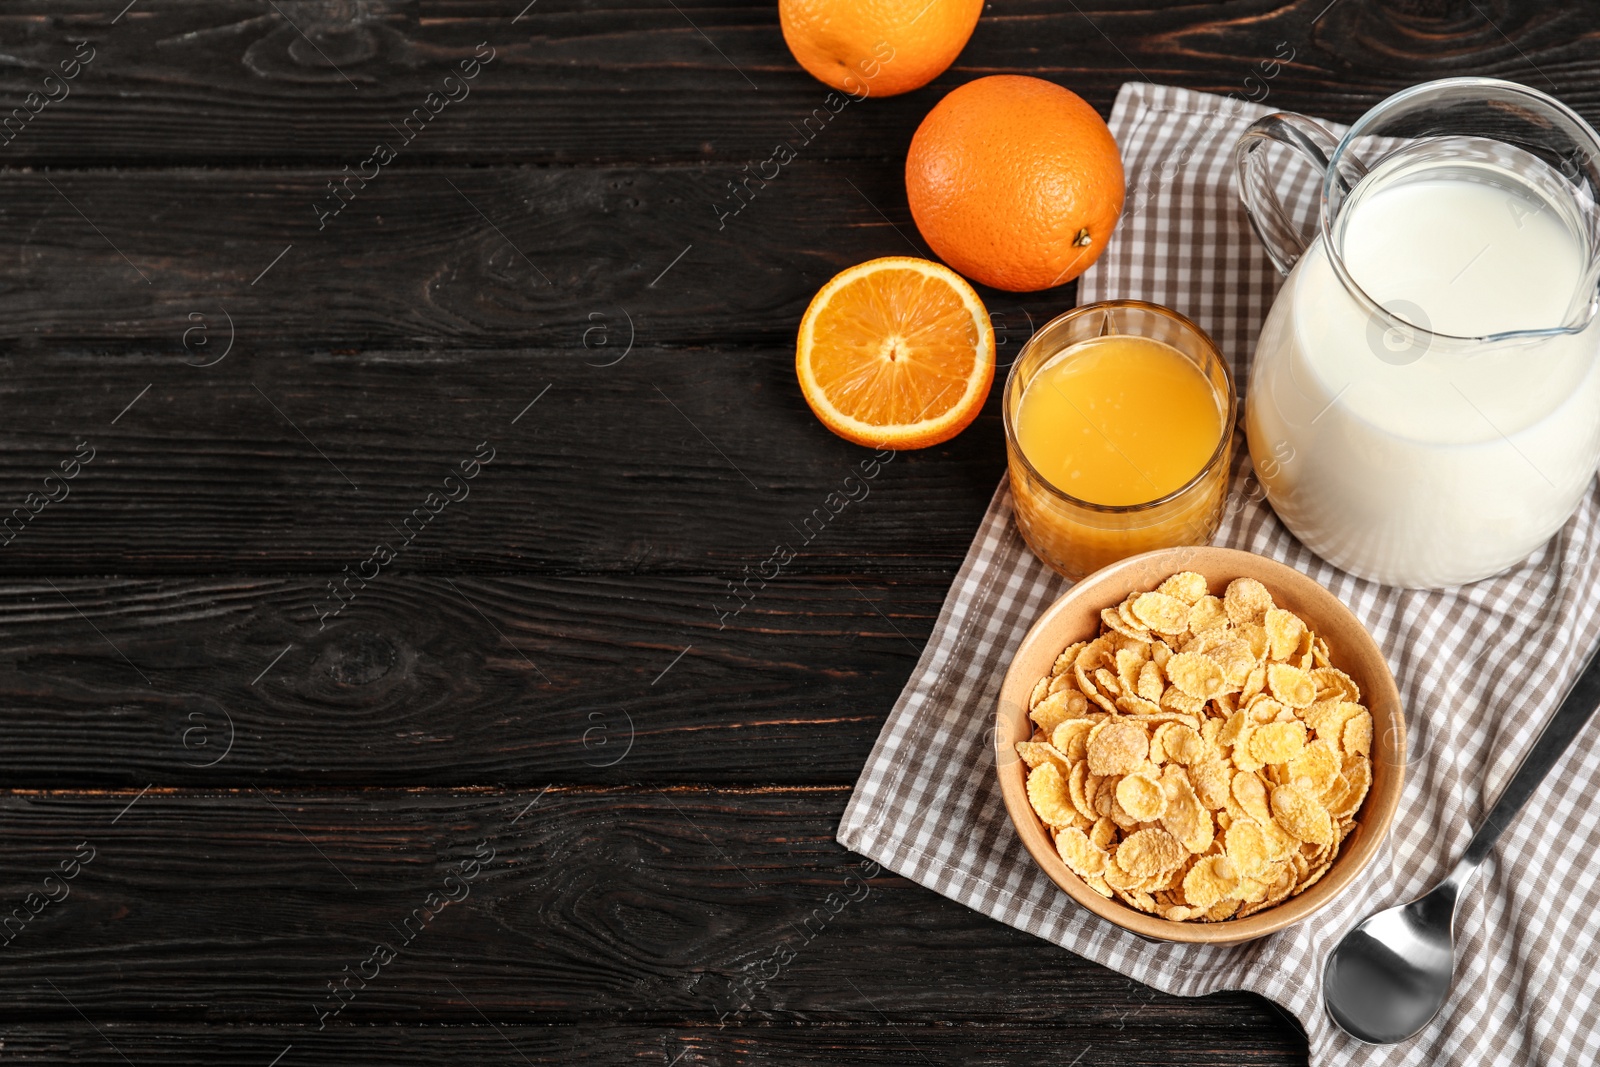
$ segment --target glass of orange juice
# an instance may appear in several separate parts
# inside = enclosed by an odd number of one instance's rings
[[[1220,522],[1231,464],[1236,404],[1232,374],[1212,340],[1186,316],[1145,301],[1119,300],[1085,305],[1054,318],[1028,340],[1008,374],[1003,410],[1014,515],[1023,539],[1042,561],[1073,580],[1124,557],[1159,548],[1208,542]]]

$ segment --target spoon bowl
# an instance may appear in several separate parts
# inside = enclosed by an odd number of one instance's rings
[[[1457,892],[1454,880],[1448,880],[1428,894],[1412,902],[1375,913],[1346,935],[1327,959],[1323,977],[1324,1000],[1329,1013],[1339,1027],[1360,1040],[1377,1045],[1404,1041],[1421,1031],[1441,1009],[1450,992],[1453,969],[1453,923]]]

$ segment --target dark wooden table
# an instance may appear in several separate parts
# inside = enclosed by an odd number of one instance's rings
[[[1600,118],[1600,11],[1521,0],[992,4],[954,69],[917,94],[849,105],[739,215],[718,223],[729,183],[770,153],[827,95],[784,49],[773,3],[582,0],[18,0],[0,9],[4,82],[0,270],[4,466],[0,468],[0,769],[0,1058],[21,1064],[872,1063],[1289,1064],[1306,1058],[1299,1028],[1256,996],[1166,997],[886,873],[798,951],[795,929],[860,862],[832,840],[852,784],[922,645],[1003,465],[997,404],[952,444],[900,457],[739,615],[722,621],[731,583],[767,556],[865,454],[824,431],[800,401],[791,366],[795,324],[817,286],[847,264],[922,248],[903,198],[902,158],[917,121],[948,88],[988,72],[1034,72],[1076,89],[1103,112],[1130,77],[1242,95],[1344,120],[1413,81],[1466,72],[1525,80]],[[988,292],[1006,363],[1030,328],[1073,304],[1070,288],[1022,296]],[[1269,83],[1250,76],[1287,44],[1295,58]]]

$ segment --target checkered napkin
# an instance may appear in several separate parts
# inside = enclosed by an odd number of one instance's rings
[[[1357,579],[1322,561],[1290,536],[1261,498],[1242,447],[1226,516],[1214,542],[1281,560],[1323,583],[1354,611],[1380,644],[1398,680],[1410,730],[1406,787],[1388,841],[1365,875],[1319,915],[1289,930],[1237,948],[1146,943],[1081,909],[1038,870],[1015,833],[1001,800],[989,737],[1002,677],[1025,630],[1068,586],[1033,557],[1013,527],[1009,491],[1002,481],[942,609],[932,636],[872,751],[838,830],[841,843],[956,901],[1172,994],[1195,995],[1226,989],[1254,990],[1296,1015],[1309,1036],[1312,1064],[1592,1064],[1600,1060],[1600,814],[1594,808],[1600,758],[1594,725],[1579,738],[1482,867],[1458,915],[1456,989],[1440,1016],[1414,1041],[1381,1049],[1360,1045],[1337,1031],[1320,1008],[1319,978],[1327,951],[1368,912],[1418,897],[1447,871],[1600,637],[1597,595],[1600,492],[1592,488],[1574,518],[1533,558],[1501,576],[1448,591],[1404,591]],[[1231,360],[1241,388],[1258,329],[1279,282],[1238,204],[1231,149],[1244,126],[1270,109],[1169,87],[1128,83],[1120,92],[1109,122],[1124,155],[1129,191],[1126,215],[1104,256],[1082,281],[1081,299],[1142,298],[1173,307],[1198,321]],[[1285,203],[1309,221],[1316,189],[1305,167]]]

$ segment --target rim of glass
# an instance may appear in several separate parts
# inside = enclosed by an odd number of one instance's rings
[[[1007,444],[1026,470],[1055,497],[1074,506],[1105,514],[1134,514],[1151,510],[1179,498],[1201,482],[1219,464],[1231,441],[1237,416],[1237,398],[1232,371],[1212,338],[1188,317],[1170,308],[1148,301],[1133,299],[1120,299],[1095,302],[1071,309],[1051,319],[1031,336],[1012,364],[1007,375],[1002,406],[1003,425]],[[1146,310],[1175,320],[1199,339],[1221,370],[1226,388],[1226,408],[1218,441],[1214,451],[1195,475],[1177,489],[1150,501],[1127,505],[1103,505],[1080,499],[1062,490],[1038,471],[1017,441],[1011,404],[1013,382],[1036,340],[1052,327],[1067,320],[1097,311],[1108,311],[1118,309]],[[1100,334],[1095,336],[1145,336],[1130,333],[1126,334]]]
[[[1586,329],[1600,311],[1600,289],[1593,288],[1593,264],[1584,272],[1591,289],[1586,313],[1581,322],[1551,327],[1505,331],[1483,335],[1459,335],[1437,331],[1415,324],[1375,301],[1350,274],[1340,250],[1333,237],[1330,201],[1336,181],[1342,181],[1339,163],[1347,157],[1361,170],[1363,178],[1369,169],[1367,162],[1354,155],[1352,147],[1358,137],[1372,136],[1369,131],[1396,108],[1420,97],[1462,88],[1490,89],[1512,96],[1530,98],[1555,111],[1584,131],[1599,148],[1600,136],[1583,117],[1556,98],[1530,86],[1501,79],[1476,76],[1462,76],[1424,81],[1388,96],[1362,115],[1338,142],[1328,158],[1321,187],[1319,207],[1319,227],[1331,265],[1346,288],[1369,313],[1376,312],[1388,325],[1448,343],[1480,344],[1574,334]],[[1346,198],[1354,191],[1354,185],[1347,187]]]

